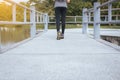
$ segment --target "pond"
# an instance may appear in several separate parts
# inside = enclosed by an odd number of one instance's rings
[[[0,25],[0,49],[8,48],[15,44],[28,38],[30,38],[30,25]],[[37,24],[36,27],[37,33],[36,34],[43,32],[44,28],[44,24]]]
[[[111,36],[105,35],[101,35],[101,37],[102,39],[112,43],[117,45],[120,46],[120,37],[118,36]]]
[[[28,25],[23,26],[21,25],[0,25],[0,39],[1,49],[8,47],[16,43],[26,39],[30,37],[30,26]],[[39,29],[38,27],[37,30]]]

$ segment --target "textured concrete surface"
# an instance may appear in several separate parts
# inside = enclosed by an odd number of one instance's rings
[[[65,39],[60,41],[56,40],[56,30],[50,30],[47,32],[26,43],[19,46],[3,54],[0,54],[0,80],[120,80],[120,52],[115,49],[111,48],[111,47],[101,43],[91,38],[86,35],[81,35],[81,30],[77,29],[73,29],[69,30],[66,30]]]

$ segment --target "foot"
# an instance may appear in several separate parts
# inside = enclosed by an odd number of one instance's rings
[[[61,33],[59,32],[57,32],[57,40],[60,40],[61,38]]]
[[[61,33],[61,34],[60,38],[63,39],[64,39],[64,34]]]

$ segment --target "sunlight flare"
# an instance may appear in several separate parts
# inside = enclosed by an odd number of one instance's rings
[[[3,2],[3,0],[0,0],[0,2]]]

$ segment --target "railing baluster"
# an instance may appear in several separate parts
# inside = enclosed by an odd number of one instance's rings
[[[116,15],[116,22],[118,19],[118,15]]]
[[[91,22],[91,12],[89,12],[89,22]]]
[[[111,22],[112,18],[112,4],[110,2],[108,5],[108,21]]]
[[[13,22],[16,22],[16,4],[13,4],[12,10],[12,14]]]
[[[24,22],[27,22],[26,17],[26,8],[24,8]]]
[[[48,18],[48,24],[50,20],[50,19],[49,15]]]
[[[35,37],[36,33],[36,28],[35,15],[35,7],[33,6],[29,7],[31,8],[30,17],[31,27],[30,32],[31,38]]]
[[[101,5],[99,4],[101,3],[97,2],[95,3],[94,4],[94,39],[100,39],[100,23],[99,25],[100,19],[100,8],[96,8]]]
[[[48,14],[46,14],[48,13],[44,14],[44,31],[47,31],[48,29]]]
[[[44,16],[40,15],[40,22],[43,22],[42,17]]]
[[[76,19],[76,15],[75,18],[75,24],[77,20]]]
[[[105,21],[107,21],[107,17],[109,16],[105,15]]]
[[[37,18],[37,22],[39,22],[39,16],[37,12],[36,14]]]
[[[87,34],[88,22],[88,16],[86,10],[87,12],[87,8],[84,8],[83,11],[83,19],[82,17],[83,21],[83,22],[82,26],[83,24],[82,28],[82,32],[83,34]]]

